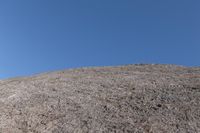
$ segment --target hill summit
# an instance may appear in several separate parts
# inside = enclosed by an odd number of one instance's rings
[[[196,133],[200,132],[200,67],[187,67],[172,65],[149,65],[139,64],[137,65],[131,65],[112,67],[100,67],[72,69],[64,71],[51,72],[27,77],[7,79],[0,82],[0,132],[3,133],[89,133],[163,133],[169,132]]]

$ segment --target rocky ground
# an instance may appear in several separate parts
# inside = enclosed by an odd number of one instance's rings
[[[107,67],[85,68],[47,73],[28,77],[8,79],[0,81],[0,133],[113,133],[200,133],[200,67],[193,68],[171,65],[147,65],[141,64],[139,65],[130,65],[115,67]]]

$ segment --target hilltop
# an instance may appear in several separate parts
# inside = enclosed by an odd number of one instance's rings
[[[200,132],[200,67],[188,67],[172,65],[157,65],[139,64],[137,65],[131,65],[112,67],[105,67],[83,68],[52,72],[26,77],[8,79],[0,81],[0,132],[5,133],[69,133],[73,132],[78,133],[96,133],[100,132],[108,133],[112,132],[137,133],[162,133],[169,132],[196,133]]]

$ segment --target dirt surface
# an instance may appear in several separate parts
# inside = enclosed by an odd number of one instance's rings
[[[104,133],[179,133],[200,133],[200,67],[193,68],[171,65],[148,65],[140,64],[138,65],[130,65],[115,67],[106,67],[84,68],[53,72],[28,77],[8,79],[0,81],[0,133]]]

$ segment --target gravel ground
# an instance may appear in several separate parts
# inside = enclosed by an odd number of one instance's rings
[[[53,72],[36,75],[29,77],[15,78],[0,81],[0,133],[113,133],[200,133],[200,67],[187,67],[172,65],[151,65],[139,64],[137,65],[130,65],[114,67],[104,67],[84,68]]]

